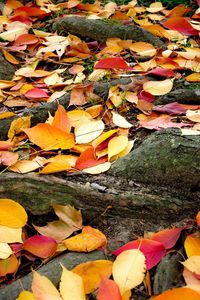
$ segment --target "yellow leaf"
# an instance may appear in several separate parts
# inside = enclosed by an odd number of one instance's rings
[[[65,132],[57,128],[50,125],[51,124],[45,124],[41,123],[31,128],[25,129],[23,130],[28,136],[31,142],[32,142],[38,146],[42,149],[48,150],[65,149],[69,149],[73,147],[74,145],[74,138],[73,134],[69,133],[65,133]]]
[[[26,173],[36,170],[42,167],[43,167],[44,163],[45,163],[45,159],[41,157],[37,156],[39,157],[36,157],[32,160],[20,160],[13,165],[9,167],[9,170],[14,172],[23,174]]]
[[[191,256],[186,260],[183,262],[181,262],[188,270],[195,273],[199,275],[200,273],[200,256],[198,255],[199,256],[195,255],[197,256]]]
[[[55,161],[48,164],[38,173],[43,174],[49,174],[56,173],[69,170],[70,168],[71,170],[71,166],[65,158],[58,158],[58,161]]]
[[[4,89],[9,88],[15,85],[16,83],[14,81],[0,80],[0,89]]]
[[[185,250],[188,257],[193,256],[200,256],[200,238],[199,238],[194,235],[188,235],[185,240],[184,245]]]
[[[137,55],[144,56],[154,56],[156,54],[156,50],[152,44],[144,42],[136,42],[131,45],[130,45],[129,49],[137,53],[139,54]]]
[[[25,128],[30,127],[31,121],[31,116],[26,116],[28,117],[22,117],[18,118],[11,123],[8,133],[8,138],[12,140],[15,135],[21,133]]]
[[[6,226],[0,225],[0,242],[5,243],[23,243],[22,238],[22,228],[14,228]]]
[[[5,259],[9,257],[12,253],[12,249],[10,247],[7,243],[4,243],[0,242],[0,259]]]
[[[23,227],[27,222],[27,216],[26,212],[22,206],[16,202],[10,199],[0,199],[0,225],[8,226],[16,228]]]
[[[113,135],[118,131],[117,129],[113,129],[111,130],[110,130],[106,132],[101,135],[96,139],[92,142],[93,147],[95,148],[103,142],[109,138]]]
[[[200,82],[200,73],[193,73],[191,74],[184,78],[189,82]]]
[[[108,260],[95,260],[97,261],[92,261],[84,263],[82,263],[75,267],[72,271],[82,277],[84,288],[86,294],[90,294],[91,293],[98,288],[102,277],[104,277],[104,276],[108,278],[111,276],[112,272],[112,262]]]
[[[115,125],[123,128],[129,128],[133,126],[132,124],[128,122],[125,118],[118,114],[114,112],[112,112],[113,117],[112,120]]]
[[[111,166],[111,163],[110,162],[106,162],[89,168],[83,169],[83,172],[90,174],[100,174],[105,172],[109,170]]]
[[[118,285],[122,296],[126,291],[127,291],[132,289],[142,283],[143,279],[144,279],[146,267],[145,264],[145,257],[142,252],[138,249],[133,249],[131,250],[126,250],[119,254],[113,264],[113,276],[114,280]]]
[[[33,293],[25,290],[23,290],[19,295],[16,300],[38,300],[34,297]]]
[[[200,122],[200,109],[198,110],[187,110],[186,112],[186,116],[190,121],[195,122]]]
[[[36,299],[45,300],[62,300],[58,291],[51,281],[45,276],[40,275],[38,272],[34,271],[33,271],[32,290],[34,295]]]
[[[156,2],[152,3],[149,7],[150,8],[146,8],[147,11],[153,13],[154,13],[164,10],[164,8],[161,2]]]
[[[90,252],[106,245],[107,244],[107,240],[104,234],[100,231],[89,226],[87,226],[83,228],[82,233],[67,239],[63,241],[64,244],[67,249],[72,251],[83,252]]]
[[[120,136],[113,137],[109,142],[108,145],[108,160],[109,160],[114,156],[118,154],[124,150],[125,150],[125,149],[128,145],[128,138],[125,136],[120,135]]]
[[[0,120],[8,118],[13,116],[16,115],[14,112],[2,112],[4,113],[0,113]]]
[[[88,120],[88,118],[85,122],[81,122],[75,126],[75,135],[76,143],[83,144],[89,143],[90,142],[97,138],[103,131],[105,127],[105,126],[102,120]]]
[[[86,118],[87,119],[92,119],[92,116],[87,112],[83,110],[77,109],[78,110],[74,110],[67,112],[67,114],[73,127],[77,127],[75,126],[80,122],[84,122]]]
[[[60,284],[60,293],[63,299],[64,300],[86,300],[84,289],[83,282],[82,278],[78,275],[68,270],[63,266],[62,267],[62,272]]]
[[[169,79],[165,79],[167,80],[159,81],[148,81],[143,84],[143,90],[153,95],[157,96],[164,95],[168,93],[172,90],[173,84],[173,80]]]
[[[111,161],[112,159],[112,161],[118,159],[127,155],[132,149],[134,145],[135,140],[131,140],[133,141],[128,141],[128,143],[124,150],[123,150],[119,153],[112,157]]]

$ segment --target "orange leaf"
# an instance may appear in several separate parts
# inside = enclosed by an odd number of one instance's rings
[[[112,267],[113,263],[111,261],[107,260],[95,260],[97,261],[92,261],[84,263],[82,263],[75,267],[72,271],[82,277],[84,286],[85,293],[88,294],[92,293],[92,292],[98,288],[102,277],[104,276],[107,278],[111,277],[112,271]]]
[[[197,214],[196,219],[197,225],[200,226],[200,210]],[[1,145],[1,144],[0,143],[0,145]]]
[[[176,30],[186,35],[195,35],[199,33],[199,31],[193,28],[190,23],[189,24],[188,18],[182,17],[171,17],[162,24],[167,28],[172,30]]]
[[[39,9],[41,8],[34,7],[22,6],[20,7],[16,9],[15,8],[14,15],[17,16],[25,16],[30,17],[35,16],[33,17],[42,16],[46,14],[47,14],[46,11]]]
[[[103,277],[100,284],[97,297],[97,300],[122,300],[119,289],[118,285],[112,280],[109,279],[105,277]]]
[[[14,254],[12,255],[6,259],[1,259],[0,262],[0,277],[4,276],[8,274],[11,274],[16,272],[19,266],[19,262]]]
[[[195,256],[196,256],[200,255],[200,239],[197,235],[196,237],[195,234],[190,234],[192,235],[188,235],[185,240],[184,245],[185,250],[188,257]]]
[[[35,35],[31,34],[23,34],[19,36],[18,36],[14,43],[15,46],[28,45],[34,44],[38,42],[38,38]]]
[[[93,147],[91,147],[87,149],[82,153],[81,153],[80,157],[77,159],[76,163],[75,168],[82,170],[88,168],[101,164],[107,161],[107,158],[103,158],[99,159],[96,158],[95,151]]]
[[[166,291],[160,295],[157,296],[153,299],[156,300],[191,300],[199,300],[200,298],[200,297],[199,293],[198,293],[193,290],[189,288],[182,287],[180,288],[175,288],[171,290]]]
[[[168,16],[173,17],[180,17],[192,10],[192,8],[188,7],[187,8],[184,4],[180,4],[178,5],[171,10],[168,15]]]
[[[104,234],[100,231],[89,226],[87,226],[83,228],[82,233],[75,236],[67,239],[63,241],[64,244],[66,248],[67,249],[71,251],[84,252],[90,252],[99,248],[105,247],[107,243],[107,240]]]
[[[2,47],[2,51],[4,56],[7,61],[15,65],[19,64],[19,61],[11,54],[4,49]]]
[[[38,146],[42,149],[48,150],[65,149],[69,149],[73,147],[74,145],[74,138],[73,134],[69,133],[65,133],[65,132],[59,129],[48,124],[42,124],[42,123],[30,128],[22,130],[26,133],[30,140],[32,142]]]
[[[70,120],[65,109],[62,105],[59,104],[53,120],[52,125],[53,126],[68,133],[70,132],[71,128]]]

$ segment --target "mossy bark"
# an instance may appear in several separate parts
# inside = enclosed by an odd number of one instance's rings
[[[151,134],[137,149],[133,150],[130,154],[114,163],[110,172],[113,175],[131,179],[140,182],[151,183],[161,185],[175,186],[181,188],[200,188],[200,136],[182,136],[179,129],[167,129]]]
[[[150,43],[159,48],[167,49],[165,43],[155,36],[148,31],[134,24],[128,25],[119,24],[115,22],[107,20],[101,20],[97,19],[97,20],[88,19],[81,17],[64,17],[59,20],[53,24],[53,30],[58,32],[60,34],[64,34],[69,33],[83,37],[88,37],[98,41],[106,41],[108,38],[117,37],[123,40],[127,40],[142,41]]]
[[[7,61],[4,58],[1,52],[0,53],[0,79],[3,80],[11,80],[15,72],[15,67]]]

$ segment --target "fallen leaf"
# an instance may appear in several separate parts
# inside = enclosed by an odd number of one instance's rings
[[[14,201],[10,199],[0,199],[0,212],[1,210],[0,217],[0,225],[13,227],[14,228],[18,228],[23,227],[27,222],[27,218],[28,220],[27,214],[23,207],[15,201]],[[13,215],[13,211],[15,212]]]
[[[160,295],[159,295],[155,297],[154,296],[154,300],[181,300],[199,300],[199,293],[196,292],[189,288],[183,287],[180,288],[175,288],[171,290],[166,291]]]
[[[125,150],[125,149],[128,145],[128,137],[120,135],[112,138],[108,143],[108,158],[109,162],[110,160],[113,156],[117,155],[121,152]]]
[[[162,24],[166,27],[166,28],[174,30],[176,30],[181,33],[187,35],[196,35],[200,32],[199,31],[193,28],[188,20],[188,18],[184,17],[172,17],[168,19]]]
[[[119,287],[121,295],[122,295],[127,291],[132,289],[142,283],[143,280],[145,275],[146,268],[145,261],[145,257],[142,252],[138,249],[134,249],[130,250],[127,250],[119,254],[113,264],[113,276],[114,280],[117,284]]]
[[[106,163],[102,163],[92,167],[83,169],[83,172],[90,174],[96,175],[94,174],[100,174],[105,172],[109,170],[111,166],[111,163],[109,162],[104,162]]]
[[[164,8],[161,2],[157,2],[150,4],[151,5],[147,8],[145,9],[149,12],[154,13],[159,12],[163,10],[164,10]]]
[[[103,131],[105,127],[105,126],[102,120],[88,120],[87,118],[87,120],[80,122],[75,128],[75,137],[76,143],[81,144],[85,144],[90,142],[97,138]]]
[[[169,249],[173,247],[176,243],[178,239],[180,236],[181,232],[183,228],[179,227],[181,228],[166,229],[153,234],[151,237],[152,240],[157,241],[163,244],[165,248],[165,249]]]
[[[2,47],[2,51],[4,56],[6,60],[12,64],[16,65],[20,63],[19,62],[14,56],[4,49]]]
[[[168,93],[172,90],[173,84],[173,80],[167,79],[166,79],[162,81],[148,81],[143,84],[143,90],[153,95],[157,96],[164,95]]]
[[[111,276],[112,272],[112,267],[113,263],[111,261],[107,260],[94,260],[96,261],[92,261],[84,263],[79,264],[79,265],[72,269],[72,273],[73,272],[77,274],[81,277],[82,277],[84,288],[86,294],[89,294],[96,290],[99,286],[102,277],[104,277],[108,278]]]
[[[186,116],[189,120],[193,122],[197,122],[200,123],[200,109],[198,110],[187,110],[186,112]]]
[[[14,254],[13,254],[6,259],[4,259],[0,260],[0,276],[2,277],[8,275],[6,274],[11,274],[16,272],[18,269],[20,263],[19,262]]]
[[[41,157],[37,156],[32,160],[19,160],[13,165],[9,167],[9,171],[12,171],[18,173],[24,174],[29,172],[34,171],[40,168],[42,168],[45,162],[45,159]]]
[[[8,244],[6,243],[4,243],[0,242],[0,259],[6,259],[12,254],[12,250]]]
[[[50,280],[45,276],[40,275],[38,272],[34,271],[33,270],[33,275],[32,286],[31,286],[34,296],[37,300],[39,299],[42,300],[46,300],[50,299],[55,300],[62,300],[58,291]],[[53,297],[54,295],[54,299]]]
[[[129,70],[131,69],[125,60],[121,57],[107,57],[109,58],[104,58],[100,60],[95,64],[94,68],[97,69],[120,69]]]
[[[196,216],[196,221],[198,226],[200,226],[200,211],[199,211]]]
[[[10,166],[16,163],[19,157],[18,153],[15,153],[7,151],[0,151],[0,165],[9,166]]]
[[[48,98],[49,96],[47,92],[42,89],[38,88],[33,88],[29,90],[25,93],[25,97],[29,99]]]
[[[195,255],[191,256],[183,262],[181,262],[184,266],[185,267],[190,271],[198,275],[199,277],[200,273],[200,256],[198,255]]]
[[[127,121],[124,117],[114,112],[112,112],[112,120],[115,125],[120,127],[123,128],[129,128],[133,126],[132,124]]]
[[[180,104],[177,102],[173,102],[165,105],[157,105],[153,107],[153,111],[164,113],[168,114],[173,115],[185,114],[186,112],[186,108],[185,108]]]
[[[103,163],[107,161],[107,158],[105,158],[97,159],[96,155],[95,154],[95,149],[92,147],[90,147],[85,150],[85,151],[81,153],[80,157],[78,158],[76,162],[75,167],[76,168],[80,170],[81,170],[95,166],[96,166]]]
[[[105,277],[102,277],[98,291],[97,300],[122,300],[119,288],[115,281],[109,279]]]
[[[78,275],[68,270],[63,266],[62,267],[62,273],[60,283],[60,293],[63,299],[64,300],[69,300],[67,299],[74,300],[86,300],[84,289],[83,282],[82,278]]]
[[[65,149],[69,149],[73,147],[74,145],[74,138],[73,134],[69,133],[67,133],[49,124],[45,124],[41,123],[31,128],[28,128],[23,130],[27,135],[31,142],[35,144],[41,148],[42,149],[48,150]]]
[[[2,151],[11,150],[14,145],[13,142],[12,142],[9,140],[5,141],[0,141],[0,150]]]
[[[117,256],[124,251],[132,249],[138,249],[145,255],[146,259],[146,266],[148,271],[150,269],[159,263],[163,256],[164,257],[166,255],[166,251],[162,243],[155,241],[141,238],[141,239],[136,240],[129,242],[123,246],[116,250],[112,252],[113,254]]]
[[[20,117],[12,121],[8,132],[8,138],[12,140],[15,135],[23,132],[23,129],[26,128],[30,127],[31,121],[31,116],[26,116],[28,117]]]
[[[5,243],[22,243],[22,228],[14,228],[6,226],[0,225],[0,242]]]
[[[67,239],[63,241],[63,243],[67,249],[71,251],[84,252],[90,252],[99,248],[103,247],[107,244],[107,240],[104,234],[100,231],[89,226],[83,228],[82,233],[75,236]]]
[[[23,245],[23,249],[31,253],[36,256],[40,257],[41,258],[47,258],[52,256],[55,252],[57,248],[57,244],[55,240],[50,237],[44,236],[35,235],[31,237],[27,239],[26,239]]]
[[[198,256],[199,255],[200,257],[200,239],[198,235],[197,236],[194,234],[190,234],[192,235],[188,235],[185,240],[184,245],[185,250],[188,257],[194,256]]]
[[[189,82],[200,82],[200,74],[198,73],[193,73],[189,75],[184,78]]]
[[[37,300],[33,294],[34,293],[24,290],[23,290],[16,299],[17,300]]]
[[[200,285],[200,280],[196,278],[194,273],[190,271],[186,268],[184,268],[183,272],[183,276],[185,281],[187,285]]]

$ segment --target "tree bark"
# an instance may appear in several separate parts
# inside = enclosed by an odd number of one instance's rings
[[[147,42],[152,44],[158,48],[166,49],[165,43],[148,31],[134,24],[129,25],[125,25],[115,22],[107,20],[95,19],[96,20],[88,19],[81,17],[64,17],[59,20],[53,24],[53,30],[58,32],[60,34],[65,33],[69,33],[83,37],[88,37],[98,41],[105,41],[109,38],[115,37],[124,40],[142,41]]]

